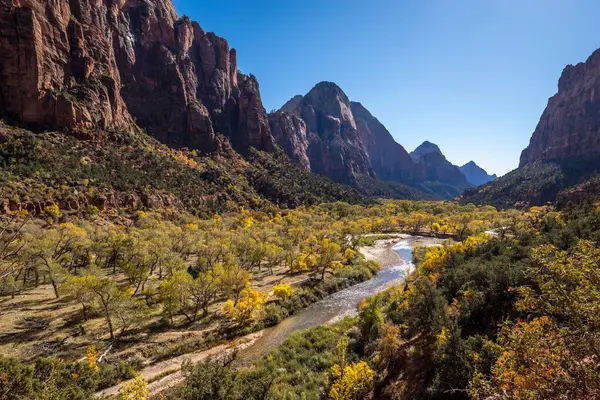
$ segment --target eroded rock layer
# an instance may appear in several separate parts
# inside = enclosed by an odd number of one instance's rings
[[[216,132],[228,136],[236,148],[242,151],[249,146],[271,151],[274,145],[256,79],[238,72],[235,50],[229,48],[227,41],[211,33],[205,33],[198,23],[178,17],[170,0],[0,0],[0,115],[26,123],[71,129],[131,129],[136,124],[168,144],[205,149],[212,149]]]

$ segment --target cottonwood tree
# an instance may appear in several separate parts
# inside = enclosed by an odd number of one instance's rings
[[[115,339],[115,330],[120,327],[122,335],[129,328],[134,321],[143,316],[147,309],[143,303],[131,298],[131,290],[121,290],[117,285],[115,281],[107,277],[102,277],[92,274],[81,277],[73,277],[69,279],[65,287],[72,294],[88,309],[93,308],[99,310],[103,315],[106,321],[111,341]]]
[[[13,297],[16,287],[16,280],[15,275],[19,272],[22,261],[21,256],[27,241],[23,240],[23,228],[29,219],[24,219],[19,221],[16,216],[1,223],[0,224],[0,292],[9,291]]]
[[[340,245],[332,241],[328,238],[324,238],[319,242],[314,266],[313,266],[315,273],[320,274],[321,280],[324,280],[326,273],[334,271],[342,267],[341,261],[342,257]]]
[[[76,272],[79,260],[78,256],[89,251],[91,245],[86,230],[71,223],[66,223],[54,228],[47,230],[40,231],[27,248],[27,258],[29,263],[38,271],[48,278],[53,288],[56,298],[59,298],[59,286],[65,278],[70,269]]]
[[[243,290],[249,286],[252,274],[243,268],[233,260],[227,260],[226,262],[220,263],[215,267],[214,272],[219,284],[219,288],[222,293],[234,301],[234,305],[236,305]]]
[[[266,302],[268,297],[267,293],[258,291],[251,288],[247,288],[242,291],[238,302],[234,303],[231,299],[227,301],[223,309],[224,313],[231,318],[232,318],[241,323],[246,323],[253,320]]]

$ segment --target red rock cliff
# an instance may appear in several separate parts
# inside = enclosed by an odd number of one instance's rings
[[[266,150],[273,150],[273,141],[256,79],[238,73],[235,50],[229,48],[227,41],[211,33],[205,33],[198,24],[184,17],[179,19],[170,0],[0,0],[0,115],[27,123],[73,129],[77,128],[128,129],[136,123],[167,144],[211,149],[216,131],[228,136],[236,148],[241,149],[251,146]]]
[[[550,98],[547,106],[531,138],[529,146],[521,153],[520,167],[539,160],[548,161],[552,160],[579,159],[592,161],[600,155],[600,50],[596,50],[585,63],[567,66],[563,72],[558,85],[558,93]]]

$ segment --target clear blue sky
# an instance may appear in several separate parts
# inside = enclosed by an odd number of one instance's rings
[[[397,141],[410,152],[425,139],[438,144],[451,162],[460,165],[472,159],[491,173],[503,174],[517,167],[520,152],[527,144],[549,97],[555,93],[562,68],[583,61],[600,45],[600,0],[320,0],[245,0],[215,0],[211,1],[173,0],[179,15],[185,14],[199,22],[204,29],[225,37],[238,53],[238,63],[242,72],[256,75],[260,84],[263,101],[267,111],[278,108],[293,95],[305,93],[321,80],[335,81],[352,100],[362,102],[389,130]]]

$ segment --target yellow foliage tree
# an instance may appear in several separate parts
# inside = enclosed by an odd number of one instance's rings
[[[137,377],[129,381],[122,383],[120,390],[119,400],[147,400],[149,396],[149,391],[147,387],[147,383],[143,376],[139,375]]]
[[[294,291],[292,287],[288,284],[278,284],[273,287],[273,291],[276,297],[283,300],[290,298],[293,295]]]
[[[86,357],[88,362],[89,367],[95,372],[99,372],[99,367],[97,363],[98,361],[98,352],[95,345],[90,345],[92,346],[89,346],[86,353]]]
[[[231,299],[227,301],[222,310],[225,314],[239,322],[244,323],[253,320],[266,302],[268,295],[267,293],[258,291],[251,288],[246,288],[241,293],[239,301],[235,304]]]
[[[342,336],[339,341],[334,352],[334,363],[330,370],[330,374],[332,381],[329,397],[334,400],[347,400],[362,399],[373,387],[375,373],[366,362],[362,361],[354,363],[346,364],[346,354],[348,343],[347,337]]]
[[[332,370],[332,377],[334,381],[328,396],[334,400],[347,400],[362,399],[373,387],[375,373],[364,360],[347,365],[342,371],[336,364]]]

